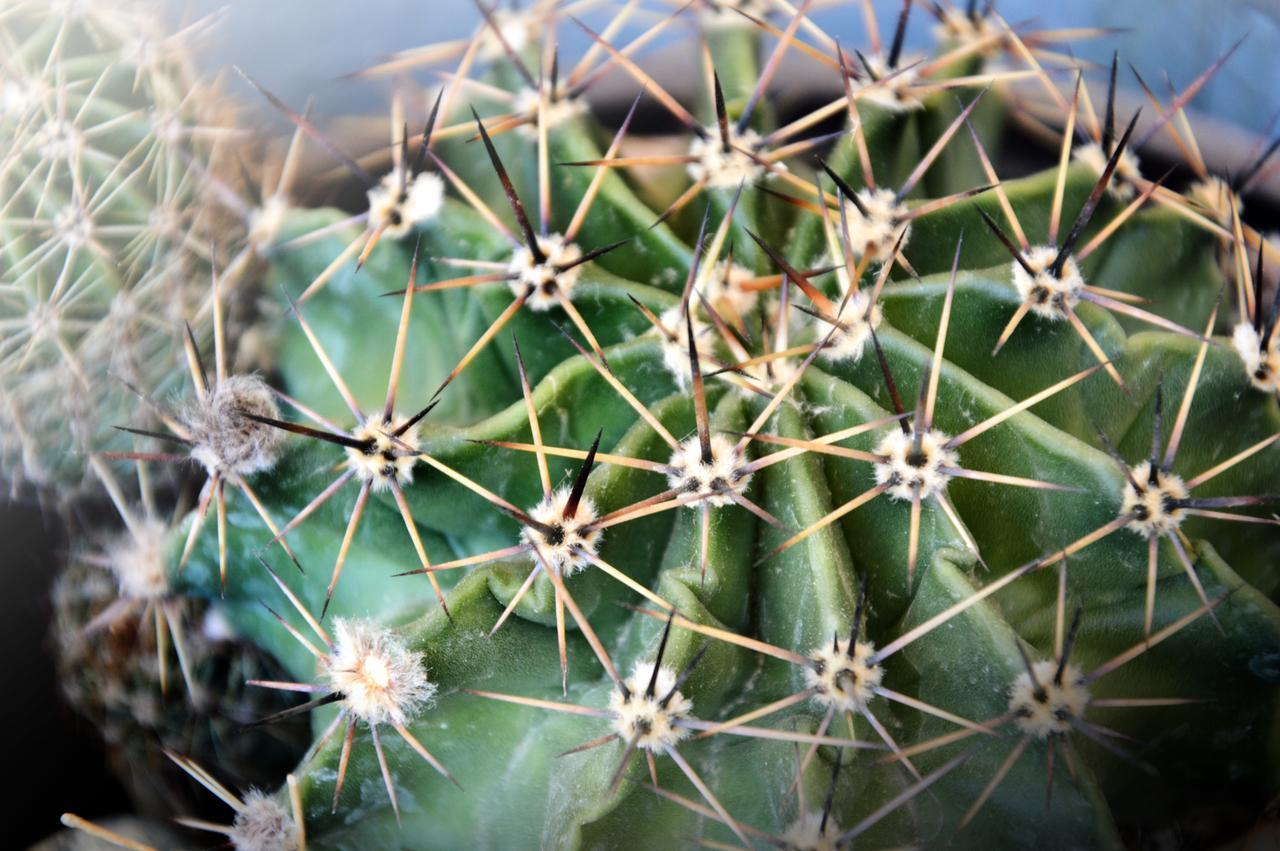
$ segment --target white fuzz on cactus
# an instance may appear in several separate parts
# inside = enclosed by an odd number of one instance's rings
[[[537,247],[544,257],[540,261],[526,245],[516,249],[509,264],[509,272],[514,278],[511,284],[511,291],[519,296],[529,293],[525,303],[530,310],[544,312],[560,305],[558,294],[571,299],[573,289],[581,273],[581,265],[572,265],[582,257],[582,251],[578,244],[565,240],[559,233],[537,238]]]
[[[1071,731],[1073,721],[1080,720],[1090,701],[1090,695],[1080,671],[1070,664],[1064,665],[1061,677],[1057,676],[1058,663],[1047,660],[1033,662],[1031,672],[1021,672],[1010,689],[1009,710],[1014,716],[1016,726],[1025,734],[1043,740],[1055,735],[1062,735]]]
[[[1120,515],[1131,518],[1126,527],[1145,538],[1154,538],[1172,533],[1179,528],[1186,515],[1178,503],[1188,497],[1189,491],[1182,479],[1178,476],[1165,470],[1153,470],[1150,461],[1144,461],[1130,468],[1123,492]]]
[[[342,696],[347,711],[371,726],[386,723],[402,726],[412,721],[433,703],[438,687],[428,679],[422,653],[410,650],[402,637],[369,621],[339,619],[334,622],[334,644],[331,654],[321,662],[322,671],[330,686]]]
[[[910,237],[909,210],[905,203],[896,200],[894,191],[885,188],[857,190],[856,203],[851,199],[846,201],[846,219],[848,223],[850,245],[856,255],[870,258],[870,262],[881,262],[889,259],[889,253],[901,238],[900,250],[906,247]]]
[[[567,513],[573,488],[564,487],[555,491],[549,499],[543,499],[529,511],[529,516],[542,527],[524,526],[521,530],[521,539],[535,548],[541,560],[564,576],[572,575],[589,565],[588,555],[595,556],[603,535],[603,531],[592,526],[597,517],[594,505],[589,497],[581,497],[571,518]]]
[[[361,447],[344,447],[347,468],[354,471],[359,481],[371,483],[371,487],[377,490],[386,490],[393,484],[407,484],[413,480],[413,469],[419,458],[414,452],[418,447],[419,434],[417,424],[404,428],[408,418],[395,413],[388,419],[380,412],[371,415],[351,433],[352,438],[365,446]]]
[[[705,458],[700,439],[696,436],[684,441],[668,462],[668,483],[672,490],[685,494],[699,494],[705,502],[715,506],[725,506],[734,503],[734,495],[740,495],[748,488],[752,474],[742,472],[745,460],[736,445],[720,434],[714,434],[710,436],[710,459]]]
[[[936,430],[909,433],[896,429],[886,432],[874,452],[885,459],[873,465],[876,484],[885,486],[890,497],[897,500],[925,499],[944,490],[952,477],[946,469],[959,467],[958,452],[946,446],[951,437]]]
[[[866,642],[856,642],[851,653],[848,639],[836,639],[831,646],[823,646],[809,653],[813,663],[805,670],[805,680],[808,687],[814,690],[813,701],[824,707],[831,707],[844,712],[864,710],[880,685],[884,674],[883,668],[873,661],[875,646]]]
[[[688,719],[693,707],[693,703],[675,688],[677,676],[673,670],[664,666],[658,667],[656,679],[654,663],[641,661],[636,663],[631,676],[625,679],[626,692],[616,688],[610,695],[609,708],[613,716],[612,724],[615,734],[624,741],[646,751],[665,752],[690,735],[688,728],[678,726],[678,722]]]
[[[1030,275],[1020,262],[1014,262],[1012,266],[1012,277],[1014,285],[1024,304],[1033,313],[1043,318],[1056,321],[1066,320],[1070,311],[1078,305],[1085,287],[1085,281],[1074,259],[1068,255],[1065,259],[1060,272],[1056,275],[1051,267],[1059,253],[1059,247],[1043,245],[1033,247],[1026,251],[1024,256],[1027,266],[1036,273]]]
[[[278,418],[279,411],[269,387],[259,377],[251,375],[235,375],[216,382],[207,394],[191,398],[180,412],[178,417],[193,443],[189,454],[211,475],[218,473],[243,476],[269,469],[274,465],[284,438],[283,432],[242,415],[246,413],[263,417]]]
[[[704,181],[707,187],[713,189],[734,189],[745,183],[753,183],[767,176],[771,170],[749,154],[762,145],[762,139],[756,131],[749,129],[739,131],[730,124],[727,149],[718,127],[705,128],[704,135],[693,138],[690,144],[689,155],[693,160],[687,167],[689,175],[696,181]],[[784,170],[786,166],[776,165],[772,170]]]
[[[406,235],[414,228],[435,220],[443,207],[445,187],[440,175],[430,172],[422,172],[413,177],[402,187],[403,175],[398,171],[392,171],[384,175],[376,185],[368,190],[370,224],[382,229],[386,236],[397,239]]]
[[[1131,150],[1126,148],[1121,153],[1113,172],[1113,177],[1108,187],[1108,191],[1121,201],[1129,202],[1136,195],[1138,182],[1142,180],[1140,162],[1136,154]],[[1110,157],[1103,149],[1100,143],[1093,142],[1076,147],[1072,153],[1073,160],[1085,166],[1095,178],[1101,176],[1107,167]]]
[[[299,848],[299,830],[290,813],[273,798],[254,788],[246,793],[227,833],[236,851],[294,851]]]

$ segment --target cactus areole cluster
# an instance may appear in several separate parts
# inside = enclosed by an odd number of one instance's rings
[[[243,722],[253,736],[305,721],[313,742],[274,783],[251,789],[211,750],[152,749],[212,796],[208,813],[174,812],[179,824],[246,851],[322,848],[589,848],[1112,847],[1176,836],[1208,848],[1245,835],[1280,790],[1275,733],[1280,705],[1280,425],[1275,246],[1241,215],[1277,145],[1235,176],[1207,169],[1183,111],[1235,50],[1171,93],[1147,86],[1146,120],[1116,110],[1122,56],[1096,75],[1073,60],[1075,42],[1111,34],[1009,23],[994,4],[786,0],[528,2],[481,12],[471,38],[408,49],[356,74],[391,93],[386,141],[355,151],[328,117],[276,97],[246,67],[228,79],[293,131],[247,156],[248,130],[221,131],[188,115],[175,60],[210,22],[135,51],[133,13],[72,3],[61,17],[17,1],[1,12],[4,160],[0,452],[8,480],[97,482],[120,518],[71,549],[77,572],[103,578],[59,623],[65,652],[127,628],[148,655],[120,669],[157,672],[166,706],[187,702],[194,720],[226,684],[210,678],[192,612],[280,664],[280,673],[246,675],[245,690],[277,701]],[[1010,180],[991,153],[1009,119],[1051,139],[1045,172]],[[355,210],[307,209],[296,202],[308,160],[350,177]],[[826,87],[813,112],[786,118],[778,69],[803,62]],[[650,45],[675,39],[688,49],[699,83],[671,92],[652,73]],[[636,93],[623,122],[606,128],[593,115],[593,86],[607,75]],[[1146,173],[1155,134],[1176,136],[1192,181]],[[680,138],[638,140],[631,124],[641,110],[668,114]],[[32,391],[62,407],[75,441],[55,441]],[[936,49],[907,55],[907,33],[932,14]],[[135,849],[138,842],[70,813],[65,825]],[[864,42],[826,26],[842,16],[859,20]],[[586,38],[578,57],[557,49],[561,30]]]

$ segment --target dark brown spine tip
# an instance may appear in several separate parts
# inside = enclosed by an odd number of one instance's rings
[[[894,407],[894,413],[900,416],[906,413],[896,384],[893,378],[887,359],[879,342],[878,337],[874,329],[870,329],[873,344],[884,381]],[[911,435],[911,427],[904,416],[899,422],[903,434]]]
[[[1061,655],[1055,672],[1054,681],[1055,685],[1062,685],[1063,677],[1081,622],[1083,606],[1078,604],[1073,615],[1072,622],[1065,637]]]
[[[903,0],[902,8],[899,14],[890,51],[887,60],[887,67],[891,70],[896,69],[901,56],[908,21],[913,4],[913,0]]]
[[[1135,113],[1111,155],[1103,171],[1078,215],[1051,266],[1048,270],[1056,277],[1060,277],[1065,263],[1078,240],[1087,226],[1111,180],[1141,114],[1140,108]]]
[[[540,246],[530,220],[517,194],[513,184],[480,117],[473,106],[471,111],[488,156],[519,225],[527,246],[535,262],[540,265],[545,263],[547,258]]]
[[[564,518],[569,521],[575,517],[585,490],[589,475],[594,465],[596,455],[602,435],[602,428],[597,433],[582,465],[579,470],[564,510]]]

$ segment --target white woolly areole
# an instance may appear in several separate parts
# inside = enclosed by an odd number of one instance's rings
[[[152,600],[168,595],[169,588],[164,551],[164,542],[167,529],[164,524],[153,518],[145,517],[140,519],[135,528],[115,538],[106,548],[106,559],[116,579],[121,595],[129,599]]]
[[[1233,346],[1241,359],[1252,384],[1255,388],[1264,392],[1280,392],[1280,335],[1273,334],[1267,350],[1263,351],[1261,337],[1250,322],[1241,322],[1234,329],[1232,337]]]
[[[55,238],[69,249],[86,247],[93,241],[95,232],[94,222],[85,210],[77,204],[69,203],[53,215],[52,228]]]
[[[950,436],[936,430],[919,433],[920,447],[917,453],[914,444],[917,433],[913,430],[910,434],[895,429],[886,433],[875,449],[875,453],[887,459],[872,466],[877,484],[889,486],[887,492],[891,498],[902,500],[911,499],[917,488],[922,500],[944,489],[952,477],[941,468],[959,466],[958,452],[944,447]]]
[[[1067,308],[1073,308],[1078,304],[1085,285],[1084,279],[1073,257],[1068,256],[1063,265],[1061,275],[1055,277],[1049,270],[1059,251],[1058,247],[1050,245],[1034,246],[1024,253],[1024,260],[1037,273],[1033,277],[1015,260],[1012,265],[1012,281],[1019,295],[1033,314],[1051,320],[1059,321],[1067,319]]]
[[[558,305],[557,290],[569,298],[581,272],[581,264],[560,272],[557,267],[565,266],[579,259],[583,253],[576,243],[567,241],[560,233],[537,238],[538,247],[546,258],[545,263],[536,263],[532,253],[527,246],[520,246],[514,252],[507,271],[516,277],[510,284],[511,291],[518,297],[531,287],[532,291],[525,303],[529,309],[540,312],[546,311]]]
[[[659,336],[664,365],[683,390],[691,385],[691,367],[687,342],[687,330],[682,308],[678,304],[661,313],[659,320],[663,327],[674,336],[669,336],[658,329],[653,329]],[[700,359],[700,367],[712,354],[712,326],[698,318],[698,314],[694,312],[691,318],[695,345]]]
[[[1010,691],[1009,708],[1015,717],[1015,723],[1023,733],[1042,739],[1057,734],[1065,734],[1070,730],[1072,718],[1080,719],[1090,700],[1090,695],[1083,682],[1083,677],[1079,670],[1069,664],[1065,667],[1060,685],[1054,682],[1057,662],[1045,660],[1036,662],[1032,666],[1035,682],[1025,670],[1016,678]]]
[[[854,91],[860,101],[871,103],[889,111],[898,112],[921,109],[924,103],[910,90],[918,81],[918,72],[910,66],[917,62],[918,57],[913,58],[901,57],[896,70],[889,69],[884,58],[880,56],[868,56],[867,60],[874,80],[867,80]],[[884,81],[890,74],[894,75],[892,79]]]
[[[249,242],[259,254],[263,254],[272,247],[283,225],[285,217],[290,208],[287,199],[277,193],[263,200],[262,205],[252,211],[248,220],[247,237]]]
[[[692,702],[676,690],[663,706],[662,700],[674,689],[677,677],[673,670],[665,666],[658,669],[653,697],[646,696],[646,691],[654,670],[654,663],[636,662],[631,676],[623,681],[630,694],[615,689],[610,697],[609,710],[614,714],[613,723],[614,731],[624,741],[635,741],[637,747],[651,751],[662,751],[677,744],[689,735],[688,729],[675,726],[678,721],[688,718],[692,708]]]
[[[790,824],[780,837],[784,851],[836,851],[840,830],[834,817],[828,814],[824,827],[822,811],[812,811],[804,814]]]
[[[423,172],[412,178],[402,191],[400,187],[400,174],[395,171],[386,174],[367,194],[370,208],[369,215],[371,224],[376,227],[385,227],[384,234],[394,239],[403,237],[415,226],[434,219],[439,213],[444,203],[445,187],[440,175],[430,172]]]
[[[7,119],[20,119],[26,116],[41,100],[41,92],[37,81],[31,79],[15,77],[7,77],[0,80],[0,115]]]
[[[333,622],[334,644],[332,652],[322,663],[324,675],[333,689],[343,695],[343,705],[349,713],[370,725],[386,723],[401,725],[411,722],[419,713],[430,706],[437,692],[437,686],[428,679],[422,653],[410,650],[402,637],[369,621],[338,619]]]
[[[545,109],[541,114],[541,120],[545,122],[547,131],[587,113],[588,107],[584,98],[563,96],[558,89],[554,97],[549,97]],[[525,88],[516,93],[512,113],[533,117],[535,121],[515,127],[517,134],[535,140],[539,135],[538,120],[541,96],[537,89]]]
[[[57,160],[76,160],[84,146],[84,137],[76,126],[68,120],[57,118],[49,118],[31,137],[31,146],[35,148],[42,159]]]
[[[1186,196],[1205,209],[1214,221],[1229,227],[1232,220],[1232,198],[1238,215],[1244,216],[1244,200],[1235,193],[1226,181],[1216,176],[1210,176],[1205,179],[1194,183],[1186,189]]]
[[[179,416],[192,438],[191,457],[204,466],[209,475],[218,473],[242,476],[266,470],[274,465],[285,434],[280,430],[242,415],[246,413],[275,419],[279,417],[279,411],[270,389],[258,376],[236,375],[217,382],[204,397],[189,399]]]
[[[522,527],[521,539],[535,548],[546,563],[564,576],[573,575],[589,565],[589,561],[575,551],[596,554],[603,532],[598,529],[582,529],[598,518],[592,501],[585,495],[581,498],[573,518],[565,518],[565,511],[571,492],[571,487],[562,487],[554,492],[549,500],[544,498],[528,512],[533,519],[552,527],[554,534],[529,526]]]
[[[737,264],[728,265],[727,261],[723,260],[717,263],[707,275],[702,287],[702,294],[717,312],[731,320],[746,315],[754,308],[758,300],[758,292],[743,287],[745,283],[752,280],[756,277],[753,271]]]
[[[299,831],[290,814],[273,798],[255,789],[248,792],[243,798],[243,806],[237,813],[227,835],[236,851],[296,851],[299,845]]]
[[[874,263],[887,260],[899,237],[902,236],[902,248],[906,247],[910,237],[910,226],[905,220],[910,211],[905,203],[895,202],[895,192],[886,188],[868,189],[857,190],[856,196],[860,204],[868,212],[865,216],[851,200],[845,200],[845,210],[852,251],[862,257],[869,256]]]
[[[817,690],[812,700],[825,707],[834,707],[842,711],[851,711],[863,709],[873,696],[883,677],[883,667],[870,661],[876,647],[870,643],[859,642],[855,644],[853,655],[849,655],[849,643],[847,639],[837,639],[832,646],[822,646],[809,654],[815,665],[804,670],[807,687]]]
[[[1121,154],[1117,162],[1116,168],[1109,183],[1108,190],[1121,200],[1128,202],[1136,195],[1136,181],[1141,179],[1140,163],[1138,157],[1127,147]],[[1110,158],[1102,149],[1100,143],[1094,142],[1076,148],[1071,155],[1074,160],[1088,168],[1095,178],[1101,177]]]
[[[751,479],[751,474],[743,474],[741,470],[744,460],[736,445],[720,434],[714,434],[710,436],[711,463],[704,462],[700,440],[696,435],[683,442],[678,450],[674,452],[669,462],[668,483],[671,489],[687,493],[698,493],[706,503],[716,506],[725,506],[733,503],[732,494],[744,492]]]
[[[836,362],[851,360],[855,362],[861,358],[875,328],[879,327],[882,317],[879,305],[871,305],[871,295],[866,290],[860,290],[851,295],[841,315],[839,326],[834,326],[823,318],[813,317],[814,332],[819,343],[831,332],[827,346],[820,351],[819,357],[827,361]]]
[[[1137,489],[1128,481],[1124,484],[1120,516],[1133,515],[1133,519],[1126,524],[1127,528],[1148,539],[1171,532],[1177,529],[1185,517],[1184,509],[1173,506],[1172,501],[1185,499],[1189,492],[1181,478],[1171,473],[1157,471],[1155,484],[1150,484],[1151,462],[1145,461],[1130,468],[1129,477],[1138,485]]]
[[[762,20],[773,10],[767,0],[708,0],[700,6],[699,21],[704,28],[715,30],[720,29],[750,28],[755,24],[738,11]]]
[[[715,189],[736,189],[740,184],[753,182],[766,175],[769,170],[747,153],[756,151],[762,143],[762,138],[757,132],[749,128],[740,132],[730,123],[729,133],[730,143],[729,151],[724,149],[718,126],[706,128],[704,137],[696,137],[690,142],[689,155],[697,159],[687,165],[688,174],[695,180],[705,180],[708,187]],[[785,166],[779,163],[772,166],[777,170],[784,170]]]
[[[389,436],[402,427],[408,419],[396,413],[388,420],[380,412],[369,416],[352,434],[353,439],[367,443],[369,448],[345,447],[346,465],[356,473],[356,477],[362,482],[371,482],[374,491],[388,489],[393,481],[399,484],[410,483],[413,478],[413,469],[418,460],[406,447],[417,450],[419,434],[417,425],[411,426],[398,436],[399,444]]]

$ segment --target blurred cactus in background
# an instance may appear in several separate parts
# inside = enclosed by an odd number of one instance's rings
[[[209,338],[208,283],[213,268],[243,236],[237,223],[213,204],[208,184],[216,156],[238,143],[231,104],[194,72],[190,51],[203,23],[174,34],[164,32],[152,8],[143,3],[9,2],[0,7],[0,133],[5,149],[0,170],[0,253],[0,472],[12,491],[29,484],[64,498],[83,481],[86,453],[129,444],[111,425],[147,426],[153,418],[135,392],[169,393],[184,320],[204,339]]]

